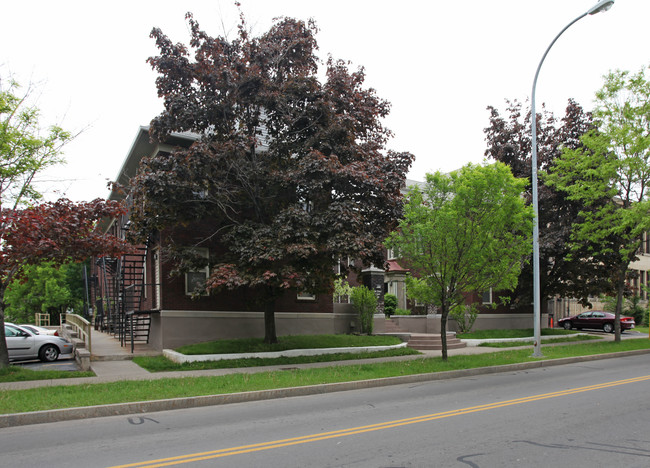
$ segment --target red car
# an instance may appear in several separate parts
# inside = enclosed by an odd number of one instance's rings
[[[615,314],[609,312],[599,311],[589,311],[578,315],[561,319],[557,322],[560,326],[567,330],[574,328],[579,329],[585,328],[590,329],[601,329],[608,333],[614,332],[614,328]],[[625,316],[620,316],[621,331],[632,329],[635,327],[635,322],[633,317]]]

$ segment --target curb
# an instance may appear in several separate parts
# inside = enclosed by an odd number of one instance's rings
[[[148,401],[72,408],[0,415],[0,428],[102,417],[125,415],[230,404],[300,396],[305,396],[402,384],[416,383],[516,371],[622,357],[650,354],[649,349],[557,359],[469,369],[356,381],[257,391]]]

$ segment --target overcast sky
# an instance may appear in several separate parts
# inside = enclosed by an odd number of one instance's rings
[[[483,129],[488,125],[488,104],[504,109],[505,99],[529,99],[535,70],[547,46],[565,25],[595,4],[597,0],[457,0],[445,2],[365,0],[241,0],[243,10],[255,36],[267,30],[274,17],[314,18],[321,30],[317,36],[322,59],[329,54],[366,68],[367,84],[393,104],[387,126],[396,134],[388,148],[413,153],[417,158],[408,178],[423,179],[426,172],[450,171],[470,162],[480,163],[484,157],[485,145]],[[217,0],[115,0],[111,2],[23,0],[3,3],[0,27],[0,76],[10,73],[22,83],[40,82],[40,106],[44,122],[60,122],[65,129],[84,132],[65,148],[66,166],[44,176],[49,197],[65,196],[78,201],[107,196],[106,181],[115,178],[140,125],[147,125],[162,107],[154,86],[155,75],[145,60],[158,52],[149,34],[153,27],[160,27],[173,41],[187,43],[189,35],[184,15],[189,10],[207,33],[235,38],[238,13],[233,1]],[[563,114],[567,99],[573,97],[588,110],[605,73],[616,68],[636,71],[650,64],[650,0],[617,0],[610,11],[581,19],[557,41],[543,65],[537,88],[537,101],[546,103],[557,116]]]

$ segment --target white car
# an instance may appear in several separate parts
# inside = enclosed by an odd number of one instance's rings
[[[49,362],[56,361],[61,354],[71,354],[74,349],[74,345],[68,340],[61,337],[50,335],[40,335],[32,332],[17,325],[5,323],[5,336],[10,360],[16,360],[39,359],[45,362]]]
[[[19,327],[40,335],[50,335],[59,336],[58,330],[54,329],[46,328],[30,324],[20,324]]]

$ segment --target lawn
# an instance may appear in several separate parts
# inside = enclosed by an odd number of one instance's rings
[[[650,339],[633,339],[620,342],[602,341],[589,343],[542,347],[543,358],[532,358],[530,349],[507,350],[475,355],[462,355],[450,356],[446,362],[439,358],[417,358],[410,360],[366,364],[342,365],[308,369],[296,369],[248,374],[234,374],[223,376],[208,376],[136,381],[122,381],[109,383],[60,386],[22,390],[8,390],[0,392],[0,414],[14,413],[73,407],[219,394],[303,386],[456,370],[535,361],[541,359],[552,359],[644,349],[650,349]]]
[[[494,330],[480,330],[462,334],[457,334],[457,337],[461,339],[498,339],[517,338],[534,337],[534,330],[530,328],[528,329],[516,329]],[[559,329],[542,328],[540,331],[540,335],[544,336],[569,335],[579,333],[578,331],[574,331]]]

